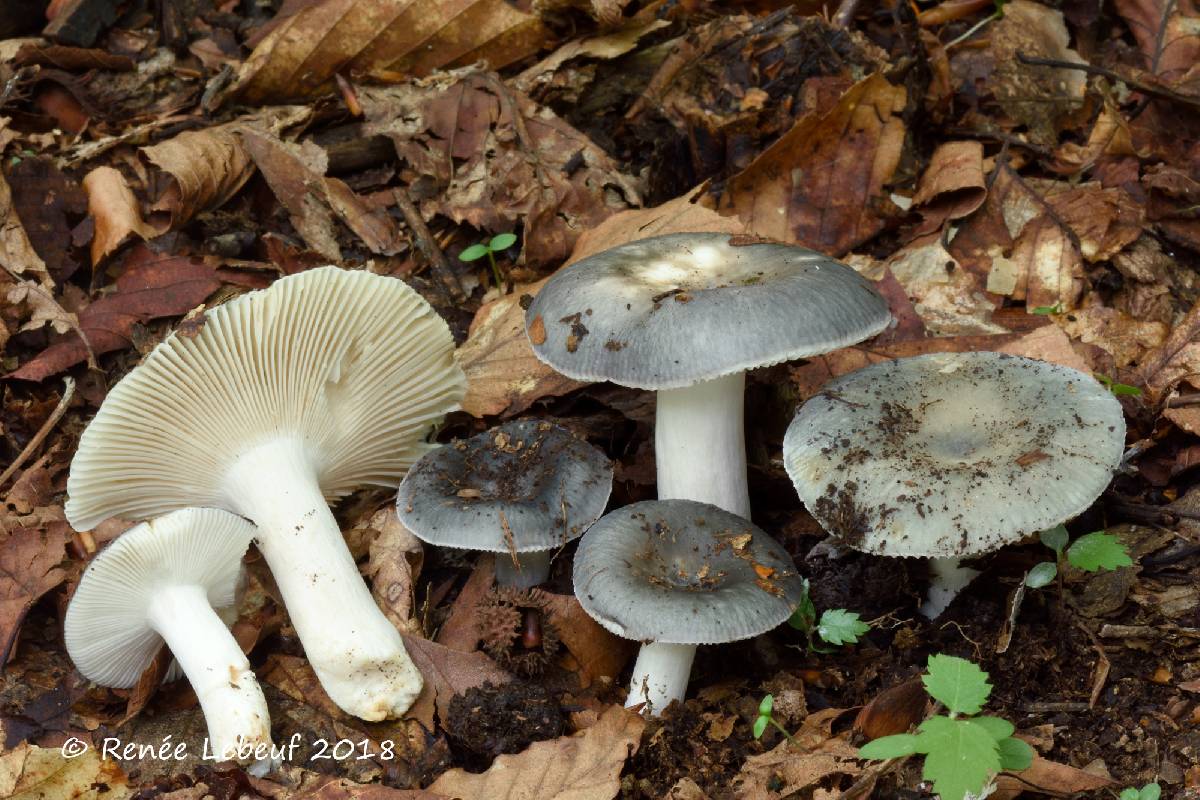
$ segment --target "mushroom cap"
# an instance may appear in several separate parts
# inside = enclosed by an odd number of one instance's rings
[[[111,390],[82,437],[69,474],[66,515],[74,527],[87,530],[111,515],[143,520],[188,505],[231,508],[220,489],[227,469],[239,455],[273,437],[292,436],[302,441],[326,498],[332,501],[364,484],[396,486],[409,466],[430,448],[423,439],[462,399],[466,380],[453,359],[454,342],[446,324],[417,293],[398,279],[324,266],[278,280],[267,289],[244,295],[206,312],[198,331],[175,330]]]
[[[611,491],[613,472],[610,461],[598,450],[561,427],[539,420],[521,420],[506,423],[465,440],[456,440],[424,456],[412,468],[400,486],[397,498],[398,519],[417,537],[434,545],[494,552],[522,552],[552,550],[580,536],[603,513]]]
[[[1125,426],[1121,404],[1091,376],[1063,366],[998,352],[938,353],[877,363],[835,380],[799,409],[784,438],[784,463],[802,501],[827,530],[855,549],[880,555],[946,558],[986,553],[1068,520],[1087,509],[1107,486],[1123,454]]]
[[[628,639],[676,644],[715,644],[741,640],[764,633],[786,620],[800,601],[804,586],[788,553],[766,533],[743,518],[712,505],[689,500],[673,499],[635,503],[606,514],[585,533],[575,555],[573,580],[576,593],[585,611],[610,632]]]
[[[680,388],[745,370],[834,350],[880,333],[891,321],[886,301],[854,270],[822,254],[804,248],[715,233],[676,233],[626,243],[579,261],[551,277],[531,303],[526,316],[526,330],[537,357],[565,376],[582,381],[610,381],[625,386],[655,390]]]
[[[214,611],[234,607],[242,578],[242,559],[256,530],[253,525],[236,515],[216,509],[187,508],[132,527],[117,538],[89,563],[70,601],[64,619],[64,637],[68,654],[84,677],[105,687],[131,688],[157,655],[164,639],[148,624],[148,611],[158,589],[170,586],[193,585],[203,588]]]

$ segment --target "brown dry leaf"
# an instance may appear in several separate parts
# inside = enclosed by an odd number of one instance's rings
[[[574,595],[558,595],[546,592],[549,603],[549,620],[556,626],[563,644],[575,662],[581,685],[584,689],[595,680],[606,676],[614,682],[620,675],[622,670],[636,651],[636,643],[616,636],[599,625],[585,612]]]
[[[790,130],[729,181],[718,205],[723,214],[737,214],[755,235],[801,244],[838,257],[879,232],[884,226],[890,204],[882,190],[899,163],[906,130],[900,115],[906,104],[906,89],[894,86],[877,73],[853,85],[830,111],[822,114],[806,114]]]
[[[371,205],[339,178],[325,177],[321,183],[326,201],[341,220],[363,243],[373,253],[388,256],[401,252],[406,246],[395,223],[384,207]]]
[[[317,773],[306,770],[295,770],[298,779],[283,785],[263,779],[249,778],[251,784],[258,793],[271,800],[452,800],[444,795],[422,790],[398,789],[378,784],[361,784],[350,780]],[[164,800],[169,796],[159,796]]]
[[[131,794],[127,778],[115,761],[102,759],[95,749],[90,749],[75,758],[66,758],[59,748],[42,748],[22,742],[10,751],[0,756],[0,796],[12,800],[122,800]]]
[[[467,341],[458,349],[457,360],[467,374],[468,387],[462,409],[476,417],[519,414],[540,398],[565,394],[584,385],[561,375],[535,357],[525,333],[525,314],[519,303],[521,295],[535,295],[545,282],[519,287],[511,294],[483,306],[473,319]],[[675,232],[724,232],[734,234],[746,232],[739,219],[724,217],[693,202],[695,191],[653,208],[624,211],[611,217],[579,236],[567,265],[597,252],[630,241]]]
[[[436,213],[496,234],[523,222],[522,260],[529,266],[557,264],[567,257],[582,232],[595,227],[612,214],[640,204],[640,188],[633,179],[621,173],[615,161],[575,128],[526,96],[507,87],[494,73],[466,69],[386,88],[362,89],[358,93],[367,121],[366,132],[390,137],[399,155],[416,171],[432,180],[439,191],[420,205],[426,220]]]
[[[1180,79],[1200,61],[1200,8],[1194,0],[1116,0],[1115,9],[1126,21],[1146,60],[1145,67],[1167,83],[1172,83]]]
[[[423,544],[398,520],[394,504],[373,514],[366,527],[378,532],[369,545],[369,558],[364,573],[369,580],[373,596],[385,615],[398,630],[419,631],[419,624],[412,617],[415,606],[414,585],[423,563]]]
[[[71,529],[64,523],[50,524],[42,529],[25,528],[12,531],[0,540],[0,671],[7,663],[11,649],[27,612],[40,597],[63,581],[67,574],[59,567],[66,557],[65,548]]]
[[[1139,238],[1144,226],[1145,213],[1142,205],[1127,192],[1117,188],[1103,188],[1097,183],[1086,183],[1047,194],[1046,202],[1078,238],[1081,253],[1088,262],[1108,261]]]
[[[995,69],[988,82],[997,101],[1012,119],[1026,126],[1032,141],[1050,147],[1057,146],[1059,130],[1082,106],[1087,83],[1084,71],[1021,64],[1016,54],[1080,64],[1085,63],[1078,53],[1068,47],[1070,36],[1061,12],[1030,0],[1013,0],[1005,4],[1003,17],[991,25],[991,54],[995,61]]]
[[[736,778],[734,796],[738,800],[771,800],[792,795],[807,789],[838,787],[845,789],[863,772],[857,749],[844,739],[832,737],[828,727],[834,717],[841,714],[841,709],[828,709],[810,715],[793,735],[792,741],[785,740],[769,752],[749,757]],[[837,791],[830,793],[819,793],[815,796],[837,796]]]
[[[511,79],[511,86],[524,93],[529,94],[539,87],[552,84],[556,79],[560,69],[569,61],[578,58],[587,58],[609,60],[620,56],[634,49],[642,37],[671,23],[664,19],[656,19],[633,24],[612,32],[580,39],[574,39],[565,43],[548,56]]]
[[[1096,775],[1074,767],[1046,760],[1035,754],[1032,766],[1016,775],[1001,774],[997,779],[995,792],[988,796],[993,800],[1010,800],[1024,793],[1032,791],[1059,797],[1069,797],[1085,792],[1098,792],[1114,789],[1120,785],[1108,778]]]
[[[35,250],[18,215],[14,205],[11,188],[2,172],[0,172],[0,265],[14,276],[20,276],[30,273],[45,289],[52,289],[54,284],[42,259]],[[0,130],[4,126],[0,122]]]
[[[1109,307],[1096,305],[1073,311],[1070,315],[1056,316],[1055,320],[1071,338],[1087,344],[1094,344],[1111,355],[1115,366],[1121,368],[1140,361],[1144,354],[1161,345],[1165,341],[1169,331],[1168,326],[1161,322],[1136,318]]]
[[[47,324],[56,332],[61,333],[79,329],[79,320],[77,315],[64,309],[45,287],[32,281],[23,281],[9,287],[6,298],[11,305],[26,304],[29,310],[29,316],[19,329],[21,331],[36,330]]]
[[[1075,142],[1065,142],[1056,150],[1054,169],[1065,174],[1074,174],[1092,166],[1103,156],[1119,157],[1139,155],[1134,146],[1131,131],[1127,122],[1111,99],[1106,96],[1103,110],[1094,122],[1086,144],[1082,145]]]
[[[1066,312],[1075,309],[1085,287],[1083,260],[1076,243],[1058,223],[1048,215],[1042,215],[1025,225],[1013,246],[1011,257],[1007,259],[1000,257],[993,259],[993,268],[988,280],[989,290],[1024,300],[1027,308],[1052,307],[1057,306]],[[1011,268],[1012,287],[1010,291],[1002,291],[1008,279],[1002,285],[999,270],[1002,266]]]
[[[1168,335],[1164,342],[1145,356],[1140,363],[1137,384],[1145,388],[1149,403],[1157,403],[1182,381],[1187,380],[1194,385],[1200,385],[1200,301],[1192,307],[1181,321]]]
[[[278,200],[285,208],[293,225],[310,249],[332,261],[339,261],[341,256],[331,212],[320,196],[319,182],[327,167],[326,152],[313,143],[287,143],[258,131],[244,130],[239,138],[248,156],[249,168],[257,166]]]
[[[987,195],[986,181],[983,172],[983,145],[977,141],[956,141],[942,144],[935,151],[920,181],[912,204],[925,218],[917,233],[921,235],[940,229],[944,221],[962,218],[974,212],[985,202]]]
[[[488,770],[481,774],[472,774],[460,769],[448,770],[430,786],[429,790],[468,800],[612,800],[620,790],[619,776],[627,759],[637,751],[645,723],[641,716],[614,705],[604,712],[596,723],[577,735],[536,743],[517,755],[499,755]]]
[[[1200,179],[1182,169],[1164,164],[1148,167],[1142,181],[1150,195],[1147,210],[1148,217],[1169,236],[1200,252],[1200,220],[1195,209],[1200,208]]]
[[[130,346],[134,325],[158,318],[181,315],[196,307],[221,285],[214,268],[199,260],[178,256],[159,256],[143,245],[131,251],[112,292],[91,303],[78,314],[78,323],[96,355]],[[76,333],[66,340],[53,344],[12,373],[10,377],[39,382],[88,358],[88,349]]]
[[[468,652],[476,650],[480,638],[476,618],[478,604],[494,584],[494,556],[489,553],[484,553],[479,556],[473,571],[455,599],[446,620],[438,630],[436,642],[452,649]]]
[[[326,0],[301,10],[271,31],[254,49],[238,71],[231,94],[244,103],[253,105],[289,99],[305,99],[329,90],[334,74],[391,77],[400,74],[423,76],[438,68],[484,60],[495,70],[534,53],[553,37],[536,16],[523,12],[503,0]]]
[[[421,694],[408,713],[408,718],[417,719],[429,729],[433,730],[433,714],[436,705],[437,714],[444,720],[449,718],[449,703],[453,696],[488,682],[499,684],[510,682],[511,677],[482,652],[467,653],[449,648],[419,637],[402,634],[406,648],[425,680]]]
[[[977,274],[966,269],[945,247],[940,236],[932,234],[914,241],[897,252],[887,261],[863,271],[869,277],[882,277],[884,269],[890,270],[911,301],[916,312],[932,335],[941,336],[1004,333],[1005,329],[990,320],[999,302],[987,294],[983,279]]]
[[[94,231],[91,247],[91,259],[93,266],[114,250],[132,234],[148,240],[158,234],[154,227],[143,221],[138,202],[123,175],[113,167],[103,166],[94,169],[83,178],[82,184],[88,198],[88,212],[94,221]]]

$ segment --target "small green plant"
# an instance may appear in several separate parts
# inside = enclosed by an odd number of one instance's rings
[[[768,724],[773,726],[779,730],[790,741],[794,741],[790,733],[774,719],[772,714],[774,698],[772,694],[766,694],[760,703],[758,710],[758,715],[753,726],[753,735],[756,740],[761,738],[765,731]]]
[[[980,797],[985,786],[1001,771],[1021,771],[1031,766],[1033,753],[1029,745],[1013,736],[1014,726],[1003,718],[978,715],[992,690],[987,674],[971,661],[937,653],[930,656],[923,682],[929,695],[947,708],[947,715],[934,716],[921,723],[915,734],[901,734],[881,737],[860,748],[860,757],[881,760],[917,754],[925,755],[922,777],[933,782],[935,792],[944,800],[962,800],[968,793]]]
[[[1056,302],[1053,306],[1041,306],[1035,307],[1029,310],[1029,313],[1036,315],[1054,315],[1061,314],[1063,310],[1060,302]],[[997,14],[1002,17],[1002,14],[998,7]]]
[[[1093,373],[1093,376],[1099,381],[1115,396],[1140,396],[1142,392],[1141,388],[1132,385],[1120,383],[1105,375],[1100,373]]]
[[[459,259],[464,262],[472,262],[486,256],[489,260],[496,288],[500,289],[504,284],[495,257],[495,253],[504,251],[513,245],[517,239],[515,234],[509,232],[496,235],[487,241],[477,243],[463,250],[459,255]]]
[[[1139,789],[1134,787],[1129,787],[1122,790],[1119,795],[1119,800],[1159,800],[1161,793],[1161,788],[1158,783],[1153,782],[1145,785]]]
[[[1077,568],[1089,572],[1096,572],[1103,569],[1112,570],[1133,564],[1127,549],[1114,535],[1101,531],[1090,533],[1078,538],[1067,547],[1068,534],[1063,524],[1040,533],[1040,541],[1056,553],[1056,560],[1039,563],[1029,570],[1024,579],[1025,586],[1035,589],[1044,587],[1053,581],[1059,574],[1064,561]]]
[[[808,579],[804,579],[800,603],[788,620],[789,625],[805,634],[809,652],[830,653],[835,648],[825,648],[816,644],[817,638],[828,644],[837,646],[856,643],[860,637],[870,630],[870,625],[860,619],[860,614],[843,609],[827,609],[817,618],[815,606],[810,595]]]

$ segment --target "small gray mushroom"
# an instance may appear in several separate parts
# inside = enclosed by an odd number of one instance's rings
[[[727,643],[757,636],[786,621],[800,601],[804,586],[788,553],[766,533],[743,518],[712,505],[677,499],[634,503],[601,517],[581,539],[574,561],[574,590],[584,610],[612,634],[643,642],[634,670],[627,707],[645,703],[646,712],[658,715],[671,701],[683,699],[697,645]]]
[[[743,402],[745,370],[839,349],[877,334],[891,322],[886,303],[869,282],[848,267],[815,251],[751,238],[712,233],[678,233],[623,244],[577,262],[550,278],[527,310],[526,330],[536,356],[559,372],[578,381],[604,381],[658,391],[655,440],[659,498],[683,498],[712,503],[747,518],[750,514],[744,441]]]
[[[834,380],[799,409],[784,438],[785,467],[806,507],[839,542],[861,551],[882,555],[932,558],[932,584],[922,613],[935,619],[976,573],[959,565],[960,558],[987,553],[1070,519],[1087,509],[1107,486],[1123,455],[1125,424],[1120,403],[1092,376],[1055,364],[993,352],[932,354],[881,362]]]
[[[413,467],[400,485],[397,497],[398,518],[415,536],[433,545],[497,553],[496,576],[498,584],[526,588],[543,582],[548,577],[552,552],[578,537],[603,513],[611,491],[613,468],[604,454],[561,427],[537,419],[508,422],[471,438],[455,441],[425,455]]]

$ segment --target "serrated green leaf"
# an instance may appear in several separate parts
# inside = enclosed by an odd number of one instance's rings
[[[470,246],[462,251],[459,255],[459,259],[465,262],[469,262],[477,260],[483,257],[489,252],[489,248],[484,243],[479,243]]]
[[[1103,569],[1114,570],[1119,567],[1132,565],[1132,561],[1127,550],[1116,537],[1103,531],[1099,531],[1080,537],[1067,549],[1067,558],[1069,563],[1077,568],[1091,572]]]
[[[1057,565],[1053,562],[1042,562],[1037,564],[1027,572],[1024,581],[1025,585],[1033,589],[1041,588],[1053,582],[1057,574]]]
[[[1158,800],[1161,796],[1161,787],[1157,782],[1153,782],[1142,787],[1139,793],[1139,800]]]
[[[1032,765],[1034,753],[1032,749],[1026,742],[1011,736],[998,741],[1001,764],[1001,769],[1013,772],[1017,772],[1027,769]]]
[[[910,734],[899,734],[877,738],[858,749],[860,758],[883,760],[911,755],[917,752],[917,736]]]
[[[517,238],[515,234],[509,232],[500,234],[492,238],[488,246],[493,251],[499,251],[504,250],[510,247],[516,242]]]
[[[943,800],[961,800],[969,792],[977,795],[992,776],[1001,770],[1001,762],[998,743],[987,729],[973,720],[936,716],[925,721],[919,728],[918,751],[926,753],[922,775],[925,779],[933,781],[935,790]]]
[[[1061,555],[1063,549],[1067,544],[1069,536],[1065,526],[1059,525],[1043,531],[1038,535],[1042,543],[1057,553]]]
[[[790,626],[807,634],[812,631],[816,622],[816,614],[815,607],[809,593],[809,584],[807,579],[802,579],[801,595],[799,603],[787,621]]]
[[[922,678],[927,691],[935,700],[941,701],[951,712],[959,714],[977,714],[989,696],[992,686],[988,681],[988,674],[971,662],[961,658],[935,653],[928,658],[928,673]]]
[[[756,718],[753,727],[753,735],[755,739],[760,739],[765,731],[766,727],[769,723],[769,717],[765,716],[760,716]]]
[[[1015,730],[1014,726],[1008,721],[1001,718],[989,716],[983,716],[981,717],[975,717],[971,720],[982,726],[989,731],[996,740],[999,741],[1012,736]]]
[[[843,645],[849,643],[856,643],[860,637],[870,630],[870,625],[860,620],[860,614],[844,609],[829,609],[823,612],[817,627],[817,634],[823,640],[834,645]]]
[[[768,717],[772,714],[773,708],[773,694],[767,694],[762,699],[758,708],[758,715]]]

